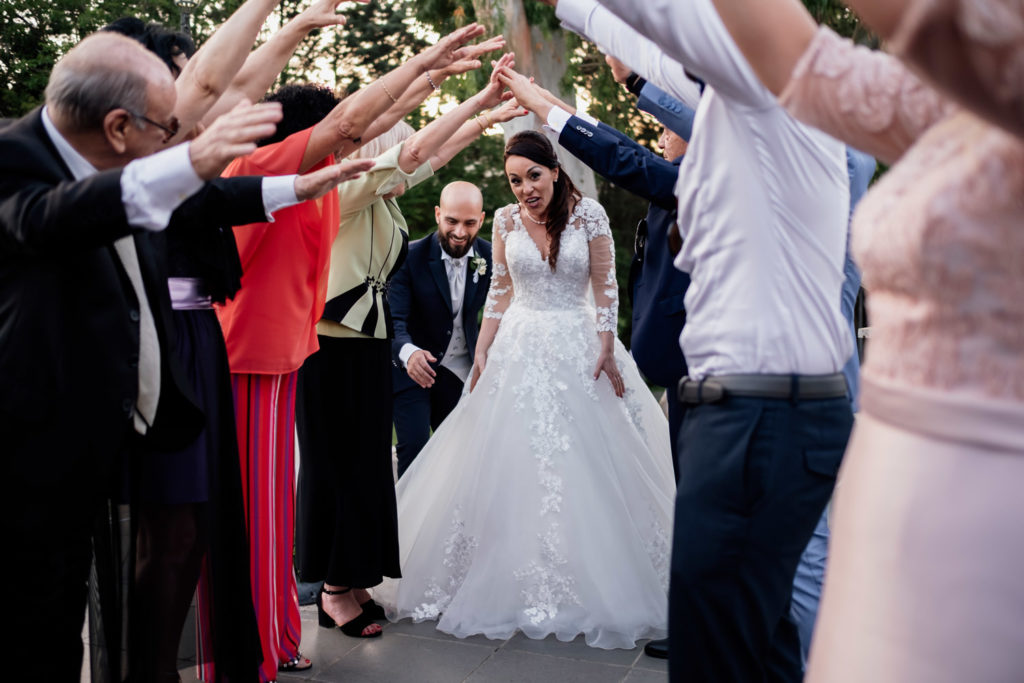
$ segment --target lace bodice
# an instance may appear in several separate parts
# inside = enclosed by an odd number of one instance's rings
[[[890,56],[858,48],[823,28],[803,56],[782,99],[792,114],[857,147],[900,162],[868,193],[854,217],[852,246],[868,291],[872,337],[863,372],[868,377],[1018,401],[1024,400],[1024,142],[968,112],[957,110]]]
[[[615,253],[608,218],[600,203],[585,197],[576,206],[565,229],[560,236],[560,247],[556,270],[552,270],[523,224],[518,203],[498,210],[494,217],[493,274],[484,313],[485,318],[499,318],[512,303],[535,310],[553,310],[579,308],[587,305],[587,285],[592,287],[597,313],[597,332],[617,331],[618,292],[615,273]]]

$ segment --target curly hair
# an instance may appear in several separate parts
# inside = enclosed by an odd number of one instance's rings
[[[311,127],[323,120],[340,102],[332,89],[324,85],[312,84],[294,84],[284,86],[264,98],[263,102],[277,102],[281,104],[283,116],[274,135],[258,142],[258,146],[263,146],[281,141],[293,134]]]
[[[560,246],[560,236],[567,226],[571,209],[583,197],[560,164],[552,146],[547,137],[537,131],[527,130],[515,134],[507,143],[504,154],[504,161],[511,156],[521,156],[527,158],[552,170],[560,170],[554,184],[554,191],[548,210],[548,218],[546,222],[546,231],[548,238],[550,269],[555,272]]]

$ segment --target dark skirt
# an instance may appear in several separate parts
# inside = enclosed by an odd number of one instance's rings
[[[179,362],[194,392],[198,406],[206,417],[206,427],[194,442],[182,450],[173,452],[147,452],[139,456],[135,474],[138,500],[145,503],[172,504],[207,502],[210,498],[210,480],[225,434],[235,434],[233,406],[231,399],[228,364],[221,329],[214,310],[173,311],[174,326]]]
[[[296,406],[300,464],[297,497],[297,519],[296,540],[299,577],[306,582],[325,580],[333,585],[367,588],[379,584],[385,577],[400,578],[396,503],[392,464],[392,398],[390,340],[319,337],[320,350],[305,361],[299,372]]]

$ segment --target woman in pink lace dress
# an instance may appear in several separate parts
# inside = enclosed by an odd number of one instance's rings
[[[853,247],[869,291],[872,338],[863,372],[861,410],[844,464],[836,504],[830,565],[808,673],[811,681],[1024,681],[1024,546],[1019,537],[1024,505],[1019,486],[1024,477],[1024,141],[1024,4],[1019,0],[859,0],[849,3],[886,38],[898,58],[858,47],[815,24],[798,0],[715,0],[721,17],[759,76],[794,116],[894,165],[862,202],[853,223]]]

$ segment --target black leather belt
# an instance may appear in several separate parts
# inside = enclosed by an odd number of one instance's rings
[[[783,375],[749,374],[722,375],[695,380],[685,376],[678,384],[678,397],[681,402],[690,404],[711,403],[719,401],[728,396],[782,399],[811,400],[843,397],[847,396],[847,386],[845,378],[841,372],[825,375]]]

